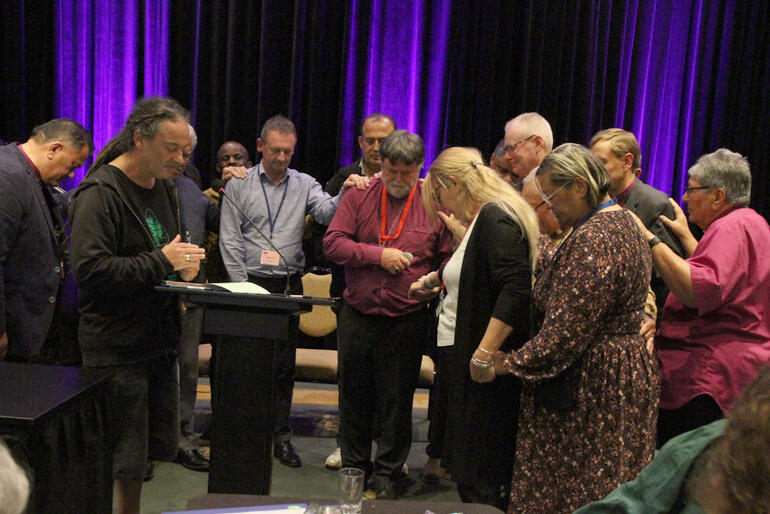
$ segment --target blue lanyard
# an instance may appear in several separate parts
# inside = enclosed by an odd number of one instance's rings
[[[595,214],[601,210],[605,208],[609,207],[617,203],[616,198],[611,198],[611,199],[598,205],[593,211],[586,215],[582,218],[574,225],[573,230],[573,234],[577,229],[578,227],[584,223],[589,219]]]
[[[288,183],[289,175],[288,177],[288,170],[285,179],[285,185],[281,201],[280,203],[274,220],[272,217],[269,201],[260,175],[259,180],[263,193],[267,210],[270,229],[270,237],[272,240],[275,225],[285,200],[288,187]],[[260,162],[260,169],[262,166]]]

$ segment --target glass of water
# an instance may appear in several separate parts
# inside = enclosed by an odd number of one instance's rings
[[[348,467],[340,469],[337,474],[337,478],[338,492],[343,514],[357,514],[362,512],[362,500],[364,480],[364,471],[357,468]]]

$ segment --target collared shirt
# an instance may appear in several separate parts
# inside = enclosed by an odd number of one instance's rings
[[[684,307],[672,293],[667,297],[655,343],[656,353],[661,361],[661,408],[675,409],[699,395],[705,394],[713,397],[723,411],[729,411],[745,386],[756,376],[757,367],[770,362],[770,258],[770,228],[762,216],[748,207],[734,209],[711,223],[688,262],[697,308]]]
[[[39,169],[26,153],[23,148],[22,145],[18,145],[18,149],[22,154],[25,158],[30,166],[33,172],[33,174],[36,179],[38,184],[42,186],[43,185],[42,180],[41,174]]]
[[[266,175],[261,162],[250,170],[245,180],[232,179],[227,182],[225,192],[257,226],[268,237],[272,236],[272,241],[287,260],[291,274],[304,271],[305,259],[302,246],[306,215],[310,214],[321,223],[328,224],[333,217],[342,196],[342,191],[336,197],[332,197],[323,191],[320,185],[313,177],[289,168],[283,179],[276,184]],[[249,275],[273,278],[286,277],[286,265],[281,258],[278,266],[261,263],[262,250],[271,250],[271,246],[227,198],[221,198],[220,249],[225,266],[232,281],[246,281]],[[265,201],[266,197],[269,204],[269,211]]]
[[[381,211],[381,198],[383,183],[375,179],[365,191],[351,189],[342,200],[337,214],[332,221],[324,238],[324,252],[328,259],[345,267],[346,288],[343,297],[348,304],[363,314],[398,316],[417,311],[423,304],[407,297],[409,286],[423,275],[437,268],[451,253],[451,235],[441,222],[433,224],[421,201],[421,185],[418,181],[414,198],[406,217],[404,226],[398,238],[388,241],[385,245],[414,255],[409,267],[394,275],[379,266],[384,247],[379,246]],[[397,222],[408,198],[397,199],[387,194],[387,213],[386,226],[391,236],[395,233]]]
[[[634,186],[637,179],[635,176],[628,187],[621,192],[616,195],[616,200],[621,206],[625,206],[631,191]]]

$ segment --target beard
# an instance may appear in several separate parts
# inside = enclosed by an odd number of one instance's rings
[[[400,182],[395,182],[391,181],[386,186],[388,194],[396,198],[403,198],[408,195],[412,188],[408,185],[404,183]]]

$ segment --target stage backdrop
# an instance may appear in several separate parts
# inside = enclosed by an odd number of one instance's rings
[[[55,116],[71,116],[93,130],[98,148],[117,132],[137,95],[170,94],[190,108],[200,140],[195,159],[205,180],[211,177],[215,151],[225,139],[242,140],[253,155],[259,127],[268,117],[281,112],[296,121],[299,135],[293,166],[326,181],[338,167],[358,157],[355,139],[362,116],[378,110],[393,115],[400,127],[420,133],[426,141],[428,163],[447,145],[478,146],[486,156],[502,135],[504,122],[522,111],[539,111],[552,123],[556,144],[567,141],[586,143],[595,131],[615,125],[635,132],[640,140],[645,181],[680,198],[687,169],[700,154],[725,146],[748,156],[754,172],[753,203],[767,217],[769,205],[766,134],[770,133],[770,97],[765,90],[770,74],[770,4],[761,0],[595,1],[538,0],[489,2],[436,0],[221,1],[187,0],[59,0],[55,3],[4,0],[1,7],[3,73],[0,139],[24,139],[35,124]]]

